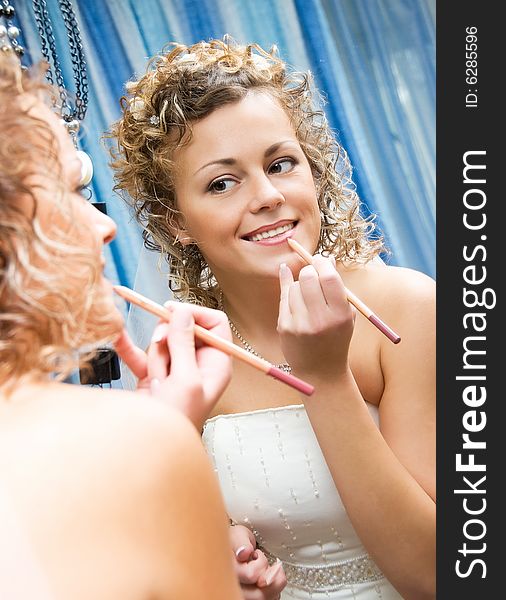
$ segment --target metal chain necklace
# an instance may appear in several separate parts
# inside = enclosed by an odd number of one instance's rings
[[[91,181],[93,174],[93,166],[90,156],[85,152],[79,149],[77,137],[81,122],[85,116],[88,104],[88,83],[86,65],[80,32],[70,0],[59,0],[59,5],[67,35],[69,45],[75,89],[75,101],[72,105],[64,80],[56,48],[56,42],[46,0],[32,0],[33,8],[41,44],[41,50],[44,57],[49,66],[45,76],[51,85],[57,85],[61,102],[60,115],[71,137],[82,165],[80,185],[88,191],[88,200],[92,198],[92,190],[88,185]]]
[[[263,360],[267,360],[262,356],[261,356],[241,334],[234,323],[227,315],[229,325],[231,330],[247,351],[252,354]],[[286,363],[275,364],[274,366],[279,369],[291,375],[292,370],[290,364]],[[223,294],[220,289],[220,294],[218,302],[218,309],[224,312],[223,303]]]
[[[33,0],[32,3],[41,45],[42,54],[48,65],[46,73],[46,78],[51,85],[57,85],[61,101],[60,114],[73,138],[76,144],[76,135],[80,125],[85,116],[88,103],[88,82],[83,47],[80,32],[70,0],[59,0],[59,5],[68,40],[75,85],[75,103],[72,107],[65,84],[56,48],[56,42],[46,0]],[[0,0],[0,50],[5,51],[11,49],[21,58],[26,51],[19,43],[17,39],[21,33],[19,28],[14,25],[13,20],[16,14],[14,6],[10,4],[9,0]]]
[[[75,102],[72,106],[64,81],[56,46],[52,23],[47,7],[46,0],[33,0],[33,7],[40,40],[42,53],[49,66],[46,76],[50,84],[56,84],[58,88],[61,102],[60,114],[76,144],[76,136],[80,126],[80,122],[85,118],[88,102],[88,83],[86,65],[80,31],[75,16],[70,0],[59,0],[59,4],[68,39],[75,87]]]

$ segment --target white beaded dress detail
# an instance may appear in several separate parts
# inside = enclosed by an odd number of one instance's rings
[[[330,599],[335,600],[397,600],[402,599],[368,555],[349,520],[323,456],[303,405],[298,405],[213,417],[204,426],[203,440],[217,473],[229,516],[238,524],[244,524],[252,530],[259,546],[272,561],[278,558],[283,561],[288,583],[282,594],[282,600]],[[372,416],[377,420],[377,408],[368,404]]]

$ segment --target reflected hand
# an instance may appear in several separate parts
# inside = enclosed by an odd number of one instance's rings
[[[346,289],[332,259],[315,254],[312,265],[304,266],[300,271],[298,281],[294,281],[293,275],[288,265],[281,265],[279,274],[281,294],[277,329],[279,333],[284,354],[288,362],[297,373],[316,375],[326,379],[334,374],[345,371],[348,367],[348,351],[354,326],[355,310],[347,300]]]
[[[281,592],[286,585],[286,578],[280,560],[270,566],[264,553],[256,547],[256,541],[254,536],[248,528],[241,525],[235,525],[230,528],[230,539],[235,558],[235,570],[239,580],[244,600],[279,600]]]

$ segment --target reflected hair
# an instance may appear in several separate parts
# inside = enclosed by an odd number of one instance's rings
[[[127,94],[121,99],[122,116],[111,128],[108,136],[116,141],[110,147],[117,191],[132,208],[136,218],[143,228],[144,243],[148,249],[160,252],[170,264],[169,285],[178,298],[211,307],[217,307],[217,283],[196,243],[182,245],[175,234],[185,218],[178,209],[174,186],[175,162],[173,158],[174,150],[192,139],[192,125],[218,108],[240,101],[251,91],[267,93],[280,104],[290,119],[302,149],[309,162],[315,183],[321,218],[321,225],[318,251],[345,262],[366,263],[385,249],[373,217],[364,218],[360,212],[360,202],[351,176],[352,172],[347,155],[330,128],[322,108],[324,100],[314,87],[311,74],[290,69],[279,57],[275,46],[268,51],[255,44],[241,45],[225,35],[224,40],[213,40],[189,46],[173,43],[149,62],[146,72],[140,79],[126,83]]]

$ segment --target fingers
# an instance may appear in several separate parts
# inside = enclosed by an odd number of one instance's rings
[[[279,267],[279,276],[281,292],[281,302],[285,304],[288,302],[289,290],[294,281],[293,275],[291,270],[285,263],[281,263]]]
[[[289,317],[297,316],[299,320],[306,321],[310,315],[319,314],[325,314],[328,310],[333,311],[343,307],[347,302],[346,291],[341,278],[335,267],[335,260],[318,255],[314,255],[312,264],[304,266],[299,273],[298,281],[294,282],[290,269],[284,265],[280,265],[280,284],[281,288],[280,303],[280,320],[286,322]]]
[[[168,302],[164,305],[174,310],[170,325],[160,324],[155,330],[154,337],[161,332],[169,338],[169,348],[175,351],[170,353],[179,358],[178,367],[180,362],[184,363],[190,355],[195,356],[195,342],[192,324],[196,323],[218,335],[230,341],[231,335],[226,316],[222,312],[207,308],[176,302]],[[166,371],[163,367],[163,344],[159,343],[158,348],[150,349],[149,353],[150,363],[148,367],[148,354],[139,348],[133,343],[126,330],[124,330],[113,346],[122,360],[139,380],[148,377],[148,368],[150,378],[163,379],[166,375]],[[171,343],[176,338],[182,342],[182,352],[179,352],[179,343]],[[163,328],[158,331],[159,326]]]
[[[238,563],[236,561],[235,569],[239,582],[243,585],[256,585],[260,577],[264,575],[269,570],[269,565],[264,553],[259,550],[255,550],[252,559],[246,562]]]
[[[189,381],[194,380],[199,381],[200,377],[198,371],[195,354],[195,340],[194,327],[195,323],[191,306],[181,303],[172,307],[171,321],[167,325],[167,342],[171,360],[171,374],[180,375]]]
[[[197,357],[206,354],[206,363],[210,372],[213,366],[219,371],[227,370],[227,362],[231,360],[224,357],[224,353],[202,343],[195,337],[194,325],[199,325],[218,336],[231,341],[231,334],[226,315],[222,312],[210,308],[192,305],[185,303],[169,301],[164,304],[171,312],[171,318],[168,324],[159,324],[155,330],[152,340],[152,345],[148,352],[150,360],[150,376],[155,378],[166,377],[166,371],[163,366],[169,356],[164,351],[164,337],[168,342],[168,346],[176,371],[183,364],[188,365],[188,360],[191,354],[195,358],[196,349],[206,351],[197,353]]]
[[[170,398],[170,402],[187,416],[199,430],[231,379],[231,356],[213,347],[205,345],[199,346],[194,326],[198,324],[224,338],[231,338],[227,319],[223,312],[178,302],[169,302],[165,304],[171,313],[169,322],[159,324],[155,330],[148,352],[148,366],[151,394],[163,398]]]
[[[322,290],[316,269],[311,265],[303,267],[299,274],[299,284],[300,294],[292,294],[292,303],[295,303],[297,298],[301,299],[300,303],[304,306],[310,306],[314,310],[327,310],[327,303],[325,297],[322,292]]]
[[[279,593],[283,590],[287,583],[286,576],[283,569],[283,564],[278,558],[275,563],[270,566],[259,578],[257,582],[258,587],[266,589],[268,588],[274,594]]]
[[[194,344],[196,348],[196,364],[199,371],[208,408],[210,410],[218,400],[229,382],[232,374],[232,360],[230,356],[222,351],[199,341],[198,338],[194,338]],[[166,303],[175,311],[179,311],[182,305],[191,311],[195,324],[199,325],[219,337],[231,341],[231,334],[227,317],[223,312],[203,307],[178,303]]]
[[[256,540],[250,529],[241,525],[231,526],[229,532],[232,549],[236,558],[235,568],[237,576],[241,584],[241,589],[243,596],[243,600],[278,600],[282,591],[286,585],[286,577],[283,570],[282,564],[279,560],[270,566],[264,553],[256,548]]]
[[[121,359],[128,367],[137,378],[142,379],[148,376],[148,361],[146,353],[134,345],[125,328],[114,344],[114,348]]]
[[[279,599],[282,591],[285,587],[287,582],[281,561],[277,560],[274,564],[269,567],[264,567],[257,580],[256,583],[242,583],[241,588],[244,599],[255,600],[274,600]]]
[[[175,301],[169,301],[164,304],[164,306],[170,309],[176,309],[182,305],[189,307],[193,316],[195,324],[199,325],[212,332],[228,340],[232,339],[226,315],[221,311],[201,306],[186,304]]]
[[[230,526],[229,535],[232,549],[238,562],[245,562],[251,559],[256,547],[256,541],[254,535],[247,527],[240,525]]]
[[[237,576],[241,584],[255,585],[260,575],[268,566],[267,560],[264,554],[256,549],[256,540],[252,532],[247,527],[240,525],[230,526],[229,533],[232,550],[236,558],[235,567]]]
[[[289,301],[290,295],[290,289],[294,282],[292,271],[285,263],[281,263],[279,268],[280,296],[278,326],[288,322],[291,317],[291,313]]]
[[[150,381],[156,381],[161,382],[166,378],[169,370],[170,358],[167,342],[167,337],[169,333],[169,325],[166,323],[159,323],[154,330],[150,345],[147,352],[148,362],[148,377]]]
[[[320,287],[327,305],[332,309],[338,308],[347,300],[346,293],[346,289],[342,280],[335,267],[335,261],[334,257],[326,258],[320,255],[313,256],[313,263],[312,267],[316,271]]]

